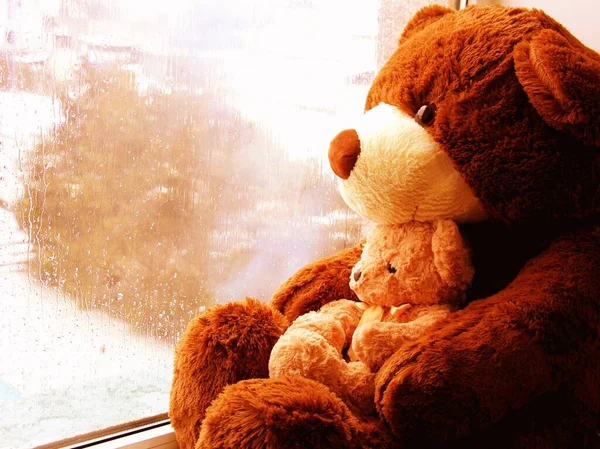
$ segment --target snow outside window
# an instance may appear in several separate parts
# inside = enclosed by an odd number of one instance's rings
[[[377,69],[393,48],[403,24],[420,7],[433,1],[379,0],[0,0],[0,431],[2,447],[25,448],[43,444],[167,412],[174,347],[190,319],[211,305],[253,296],[267,301],[278,286],[303,264],[357,243],[363,224],[342,202],[326,158],[328,142],[362,112],[366,93]]]

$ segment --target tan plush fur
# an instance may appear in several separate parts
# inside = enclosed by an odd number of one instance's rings
[[[350,287],[363,302],[390,307],[405,304],[426,304],[449,303],[457,306],[464,298],[463,293],[473,277],[473,270],[470,264],[469,253],[461,237],[457,225],[448,219],[427,223],[414,222],[398,225],[378,225],[371,232],[364,247],[360,260],[355,266],[350,277]],[[390,268],[396,272],[390,274]],[[359,271],[360,277],[355,279]]]
[[[464,300],[464,294],[474,275],[469,252],[455,223],[448,220],[427,223],[413,222],[402,225],[378,225],[371,232],[363,249],[362,256],[351,272],[350,286],[363,303],[340,300],[329,303],[316,312],[310,312],[297,318],[274,346],[269,363],[269,373],[272,378],[293,375],[316,380],[327,386],[354,410],[364,415],[375,413],[374,393],[375,389],[375,374],[382,364],[406,342],[415,340],[444,318]]]

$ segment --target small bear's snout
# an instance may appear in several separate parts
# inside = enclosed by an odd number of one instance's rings
[[[328,155],[330,164],[332,169],[337,176],[343,179],[348,179],[357,161],[361,151],[360,142],[357,132],[353,129],[346,129],[338,134],[331,142]]]

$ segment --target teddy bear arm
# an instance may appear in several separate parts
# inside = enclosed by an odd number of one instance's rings
[[[350,346],[354,332],[364,312],[364,308],[359,307],[361,303],[344,299],[328,303],[321,308],[318,313],[322,314],[332,320],[339,324],[343,332],[344,337],[344,341],[340,349],[338,348],[340,351]]]
[[[311,347],[319,356],[313,355],[308,358],[325,359],[323,351],[315,349],[323,345],[333,350],[333,356],[341,361],[343,350],[349,346],[354,331],[363,312],[354,301],[343,300],[329,302],[318,311],[307,313],[297,318],[278,341],[271,354],[270,363],[270,369],[271,375],[281,376],[283,373],[292,374],[290,370],[295,364],[299,366],[293,370],[308,366],[308,362],[299,355]]]
[[[500,421],[508,411],[522,408],[544,395],[563,387],[573,395],[573,400],[583,403],[582,409],[600,412],[600,399],[588,393],[600,389],[600,367],[591,362],[597,349],[596,341],[599,335],[600,300],[598,296],[600,289],[600,262],[596,255],[600,253],[600,231],[563,239],[528,264],[507,288],[489,298],[476,301],[457,313],[443,326],[401,349],[378,372],[376,399],[379,411],[400,440],[411,441],[417,439],[427,445],[436,446],[483,430]],[[581,378],[586,387],[571,390],[569,385],[579,385]]]
[[[350,274],[353,267],[360,258],[363,243],[342,251],[330,257],[324,258],[303,267],[284,283],[275,293],[271,301],[271,306],[278,310],[291,322],[300,316],[310,311],[315,311],[331,301],[342,299],[358,300],[355,294],[350,288],[349,283]]]
[[[298,318],[279,339],[273,348],[269,362],[269,377],[280,378],[287,376],[294,376],[314,380],[326,386],[349,406],[359,413],[367,415],[375,411],[374,395],[375,377],[361,362],[346,363],[341,354],[346,342],[350,340],[352,333],[346,334],[344,329],[356,325],[362,312],[353,301],[339,300],[328,304],[317,312],[310,312]]]
[[[257,300],[248,298],[245,302],[235,302],[217,306],[198,316],[190,322],[178,344],[175,356],[174,371],[170,396],[169,415],[180,449],[194,449],[207,407],[226,386],[244,379],[268,377],[268,364],[271,351],[273,347],[288,326],[288,322],[277,310]]]
[[[307,326],[298,326],[294,324],[282,335],[273,348],[269,362],[269,378],[280,378],[286,376],[299,376],[317,381],[327,386],[339,396],[342,396],[346,368],[340,352],[322,335]]]
[[[401,323],[381,321],[370,323],[356,331],[351,346],[359,358],[374,372],[378,371],[385,362],[397,351],[408,342],[416,340],[426,333],[431,327],[437,324],[450,314],[450,307],[437,307],[422,314],[417,318],[409,322]]]

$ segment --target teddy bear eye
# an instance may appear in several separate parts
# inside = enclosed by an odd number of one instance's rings
[[[427,125],[433,122],[435,118],[437,108],[434,103],[429,103],[421,106],[417,112],[415,117],[419,123],[424,124],[422,125]]]
[[[389,273],[393,274],[397,271],[395,267],[393,267],[389,262],[387,268]]]

